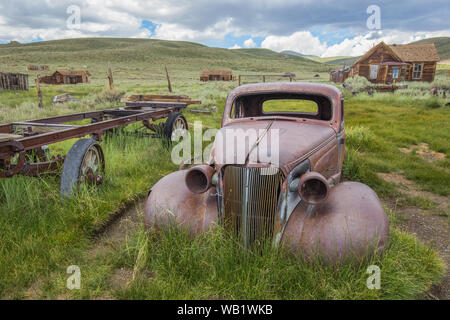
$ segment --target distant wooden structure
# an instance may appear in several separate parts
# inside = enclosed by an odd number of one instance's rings
[[[203,70],[200,76],[200,81],[231,81],[233,80],[232,71],[233,70]]]
[[[295,81],[296,75],[295,73],[290,72],[286,72],[283,74],[240,74],[238,78],[238,85],[241,85],[241,82],[243,78],[260,78],[261,82],[265,82],[271,78],[277,77],[278,78],[289,78],[289,82],[291,82]]]
[[[350,71],[350,67],[346,67],[339,69],[335,70],[330,73],[330,81],[337,83],[342,83],[349,77]]]
[[[53,84],[51,85],[71,84],[86,83],[90,83],[90,79],[91,75],[88,71],[82,70],[57,70],[51,75],[45,76],[40,78],[40,83]]]
[[[47,65],[28,65],[27,70],[34,71],[49,71],[50,69],[51,68]]]
[[[0,73],[0,90],[29,90],[28,78],[28,74],[12,73]]]
[[[357,60],[352,66],[350,72],[351,77],[358,75],[366,77],[370,82],[389,84],[404,81],[424,81],[431,82],[434,80],[436,65],[440,59],[434,44],[422,44],[388,45],[383,42],[380,42]]]

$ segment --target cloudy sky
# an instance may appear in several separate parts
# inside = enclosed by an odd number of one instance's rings
[[[339,1],[319,0],[158,0],[140,1],[136,0],[0,0],[0,44],[13,40],[28,42],[79,37],[131,37],[194,41],[211,46],[230,48],[267,48],[277,51],[288,50],[321,56],[360,55],[375,44],[382,40],[388,43],[406,43],[427,37],[442,36],[450,36],[450,5],[448,0],[429,1],[417,0],[402,1],[398,0],[385,1],[343,0]]]

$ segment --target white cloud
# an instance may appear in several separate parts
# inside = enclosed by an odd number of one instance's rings
[[[243,42],[244,47],[249,48],[255,48],[256,46],[256,44],[252,38],[250,38],[246,40],[245,39],[244,44]]]
[[[318,38],[314,36],[308,31],[299,31],[287,36],[274,36],[272,35],[265,38],[261,43],[261,47],[269,49],[280,52],[280,51],[287,50],[295,51],[302,54],[311,55],[321,55],[327,48],[326,43],[322,43]]]
[[[315,55],[323,57],[342,56],[358,56],[363,54],[376,44],[382,41],[388,44],[404,44],[430,37],[449,36],[450,30],[446,30],[431,32],[405,32],[393,30],[387,31],[372,31],[365,34],[356,36],[352,38],[347,38],[336,44],[328,46],[326,42],[321,42],[318,37],[313,36],[310,32],[306,31],[296,32],[288,36],[269,36],[264,39],[261,45],[262,47],[276,51],[290,50],[309,55]]]
[[[239,49],[242,47],[237,44],[235,44],[235,45],[227,49]]]
[[[170,40],[178,40],[199,41],[203,41],[214,40],[212,41],[222,40],[228,33],[232,32],[232,18],[226,18],[226,19],[219,21],[212,26],[207,28],[200,31],[191,29],[181,26],[178,24],[168,24],[170,23],[162,24],[157,26],[153,37],[156,38]]]

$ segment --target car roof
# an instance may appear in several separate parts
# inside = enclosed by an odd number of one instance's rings
[[[248,95],[270,93],[287,93],[310,94],[319,94],[327,96],[332,99],[337,99],[341,94],[340,90],[335,87],[331,85],[314,83],[306,82],[269,82],[267,83],[262,83],[248,84],[240,86],[231,91],[229,97],[234,99],[235,97],[243,95]]]

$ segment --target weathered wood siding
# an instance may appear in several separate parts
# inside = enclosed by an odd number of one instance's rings
[[[411,65],[409,69],[408,76],[408,80],[406,81],[423,81],[430,82],[434,81],[434,79],[436,68],[436,62],[425,62],[418,61],[414,62],[411,62]],[[417,79],[414,79],[413,76],[414,64],[422,64],[422,71],[421,78]]]
[[[0,90],[29,90],[28,77],[28,75],[26,74],[4,73],[0,73]]]

